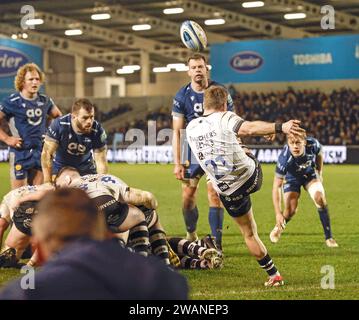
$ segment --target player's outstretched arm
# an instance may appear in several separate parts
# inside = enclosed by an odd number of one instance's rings
[[[58,147],[58,143],[50,140],[45,137],[45,139],[41,156],[41,163],[44,179],[44,183],[52,182],[52,163],[54,155]]]
[[[181,165],[181,130],[184,129],[184,125],[185,125],[183,117],[173,117],[173,133],[172,144],[174,161],[175,167],[173,172],[176,178],[180,180],[184,180],[184,167],[182,163]]]
[[[305,132],[305,130],[299,127],[301,121],[297,120],[291,120],[282,124],[280,123],[273,123],[261,121],[244,121],[241,125],[237,133],[241,136],[262,136],[269,135],[281,132],[286,133],[284,134],[303,135]]]
[[[105,145],[103,148],[94,150],[94,159],[96,164],[97,172],[100,174],[107,174],[108,172],[107,152],[107,148]]]
[[[275,176],[273,181],[272,194],[272,200],[276,217],[276,222],[278,227],[282,227],[285,223],[282,211],[282,205],[281,207],[282,201],[282,191],[281,191],[283,183],[283,179],[276,176]]]

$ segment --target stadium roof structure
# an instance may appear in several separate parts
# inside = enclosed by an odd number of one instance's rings
[[[205,28],[210,44],[223,42],[254,39],[269,39],[315,37],[321,35],[327,35],[355,33],[359,32],[359,0],[309,0],[305,1],[293,0],[263,0],[264,6],[249,8],[242,7],[244,2],[254,2],[250,0],[243,1],[233,0],[203,0],[199,1],[187,0],[162,1],[136,0],[104,0],[100,1],[80,0],[63,1],[35,0],[22,1],[16,0],[1,0],[0,5],[0,34],[7,35],[27,33],[26,40],[52,50],[68,54],[78,54],[91,60],[117,66],[140,63],[141,52],[148,52],[151,66],[162,66],[168,63],[183,62],[190,53],[181,42],[179,34],[180,25],[185,20],[194,20]],[[35,18],[43,20],[43,24],[35,25],[33,29],[23,30],[19,24],[26,12],[26,8],[20,11],[24,5],[31,5],[35,10]],[[332,5],[335,10],[335,30],[322,30],[320,21],[325,14],[320,11],[324,5]],[[289,13],[304,13],[306,17],[301,19],[285,20],[284,15]],[[226,23],[218,25],[205,25],[205,19],[224,19]],[[110,19],[98,20],[90,19],[92,14],[110,14]],[[131,27],[140,24],[151,25],[150,30],[134,31]],[[68,36],[63,32],[70,29],[81,29],[82,35]],[[165,14],[163,9],[182,8],[184,12],[176,14]]]

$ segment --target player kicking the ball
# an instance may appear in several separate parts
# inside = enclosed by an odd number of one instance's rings
[[[262,136],[282,132],[286,134],[303,134],[305,131],[299,127],[299,121],[291,120],[283,124],[258,121],[246,121],[234,113],[227,110],[227,91],[220,86],[212,86],[204,92],[204,115],[191,121],[186,130],[187,138],[192,151],[201,167],[207,174],[227,211],[238,225],[250,252],[257,260],[261,268],[267,272],[269,279],[265,283],[265,287],[280,286],[284,284],[283,279],[257,233],[257,228],[252,209],[250,194],[259,190],[262,183],[262,171],[259,162],[245,147],[239,143],[238,136]]]
[[[332,235],[327,203],[322,182],[323,160],[322,147],[318,141],[311,137],[290,136],[288,138],[288,143],[284,148],[278,158],[273,185],[272,196],[274,208],[276,216],[276,225],[270,234],[270,239],[273,243],[277,243],[287,223],[289,222],[296,212],[300,195],[302,185],[309,194],[317,208],[324,231],[326,245],[332,248],[338,246]],[[282,187],[284,194],[284,211],[281,210],[281,199]]]

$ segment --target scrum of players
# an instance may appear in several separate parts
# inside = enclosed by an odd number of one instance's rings
[[[30,242],[32,217],[36,212],[36,203],[49,192],[57,188],[79,188],[85,190],[96,202],[107,223],[109,236],[121,246],[126,247],[143,256],[155,255],[165,263],[179,268],[202,269],[220,269],[223,265],[222,249],[216,246],[222,242],[216,236],[221,237],[221,225],[223,218],[214,223],[211,234],[200,240],[196,239],[196,224],[198,217],[194,220],[190,217],[194,208],[186,211],[185,221],[193,238],[189,240],[175,237],[168,238],[160,221],[158,213],[158,203],[154,195],[150,192],[130,187],[119,178],[109,174],[106,156],[106,134],[100,123],[94,120],[94,106],[86,99],[79,99],[74,104],[71,112],[63,117],[57,106],[53,113],[54,104],[49,105],[47,112],[37,112],[32,100],[26,100],[22,94],[19,99],[0,105],[0,118],[11,119],[20,115],[11,112],[10,102],[16,107],[20,99],[32,111],[19,116],[27,120],[27,125],[16,129],[20,136],[5,136],[4,131],[0,130],[0,139],[8,144],[12,153],[11,179],[19,184],[12,183],[13,189],[5,195],[0,207],[0,245],[7,227],[11,226],[0,255],[0,267],[16,267],[25,255]],[[331,232],[330,223],[321,177],[323,169],[320,144],[314,139],[306,138],[303,129],[299,129],[299,122],[291,121],[292,128],[285,131],[289,139],[300,140],[300,150],[285,146],[277,165],[275,181],[273,189],[273,200],[276,216],[276,224],[270,236],[272,242],[277,242],[286,225],[295,212],[296,206],[289,206],[295,202],[297,204],[302,186],[309,192],[318,210],[325,233],[327,247],[337,247]],[[182,119],[178,127],[185,127],[193,120],[203,115],[203,94],[211,83],[207,77],[205,61],[201,56],[196,55],[193,59],[204,68],[200,71],[192,70],[191,80],[207,84],[196,95],[196,105],[191,104],[191,99],[187,99],[183,113],[190,112],[196,115],[185,123]],[[23,155],[31,152],[27,146],[27,137],[34,136],[34,127],[38,128],[35,135],[44,137],[41,153],[30,154],[31,162]],[[51,100],[43,95],[36,95],[42,81],[39,69],[35,68],[26,71],[24,81],[36,81],[36,86],[30,87],[37,99]],[[273,124],[266,132],[258,131],[261,135],[281,133],[285,124]],[[35,181],[25,180],[30,176],[25,173],[35,169],[43,173],[43,178]],[[175,174],[177,179],[184,180],[184,168],[176,162]],[[284,180],[284,210],[280,209],[278,194]],[[236,137],[240,138],[241,127],[245,121],[240,119],[234,124]],[[241,158],[252,165],[253,157],[246,149]],[[38,258],[35,251],[27,264],[35,267],[38,263]],[[55,118],[47,130],[44,125],[47,113]],[[284,284],[281,277],[279,281],[266,282],[266,286],[278,286]],[[216,199],[229,195],[216,188]],[[260,264],[263,269],[272,269],[263,258]],[[214,184],[224,177],[216,175],[210,181]],[[199,177],[206,173],[210,179],[212,174],[204,167]],[[179,122],[178,102],[174,107],[175,114]],[[194,198],[197,189],[196,185],[189,191]],[[27,119],[35,114],[37,119]],[[313,141],[319,145],[313,149]],[[212,186],[208,192],[213,193]],[[32,78],[27,80],[29,73]]]

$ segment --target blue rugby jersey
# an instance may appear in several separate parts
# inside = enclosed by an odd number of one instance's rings
[[[317,155],[322,151],[322,147],[318,140],[312,137],[306,137],[307,142],[304,153],[302,156],[295,158],[291,153],[288,145],[285,145],[278,158],[278,159],[275,171],[276,172],[276,176],[284,178],[288,181],[289,180],[307,178],[311,176],[315,175],[316,165],[316,159]]]
[[[71,124],[71,114],[66,115],[58,118],[53,121],[47,131],[46,136],[47,139],[54,141],[58,143],[58,149],[56,150],[56,154],[54,158],[54,163],[59,166],[71,166],[78,168],[93,161],[92,150],[103,148],[107,143],[107,136],[105,131],[101,125],[96,121],[93,122],[92,129],[90,133],[79,134],[74,131]]]
[[[22,147],[17,149],[18,150],[24,149],[25,150],[42,147],[42,136],[46,130],[46,120],[47,116],[51,111],[54,106],[54,103],[51,98],[43,94],[38,94],[36,98],[32,100],[29,100],[22,97],[20,93],[14,93],[2,101],[0,105],[0,111],[4,113],[9,124],[9,127],[13,136],[22,138],[23,142]],[[14,151],[14,148],[10,148],[10,151]]]
[[[203,92],[199,93],[193,90],[190,83],[181,88],[177,93],[173,101],[172,116],[177,116],[184,117],[187,125],[190,121],[203,115],[203,96],[204,96]],[[228,92],[227,110],[232,112],[233,108],[233,102],[232,98]],[[214,81],[209,81],[209,87],[214,85],[219,86],[224,86]]]

